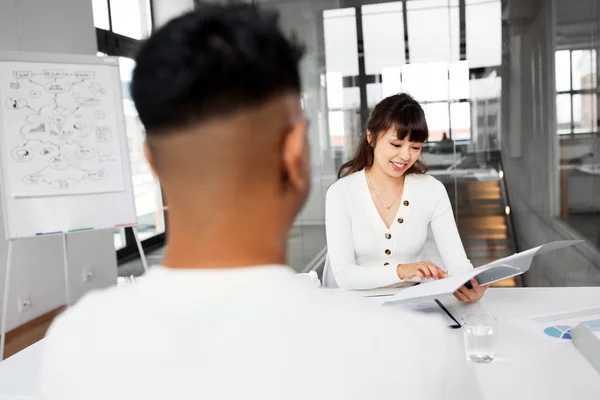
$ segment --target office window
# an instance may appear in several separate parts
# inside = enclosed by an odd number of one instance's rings
[[[454,100],[465,99],[469,98],[470,85],[469,80],[469,73],[470,63],[466,61],[457,61],[455,62],[451,62],[449,66],[449,93],[450,99]]]
[[[444,133],[448,133],[450,129],[450,119],[448,103],[446,102],[440,102],[436,103],[430,103],[423,106],[429,130],[429,141],[432,142],[438,141],[442,139]]]
[[[572,77],[573,87],[574,90],[590,89],[596,89],[597,70],[596,67],[596,50],[575,50],[571,52]]]
[[[345,133],[344,124],[344,111],[330,111],[329,114],[329,130],[330,136],[335,137],[339,137],[343,138]]]
[[[344,76],[353,76],[358,75],[358,52],[356,22],[356,12],[354,8],[347,8],[343,9],[327,10],[323,12],[326,69],[328,73],[333,72],[341,73]]]
[[[561,51],[557,51],[555,54],[555,74],[556,72],[555,81],[556,89],[558,92],[569,91],[571,87],[570,68],[570,51],[566,50]]]
[[[343,101],[342,105],[343,109],[348,110],[357,110],[360,106],[360,89],[357,87],[348,87],[343,89]]]
[[[110,30],[110,22],[109,15],[108,0],[92,0],[93,13],[94,23],[95,27],[105,30]]]
[[[377,103],[383,99],[383,87],[382,83],[370,83],[366,85],[367,97],[367,103],[370,110],[375,107]]]
[[[142,39],[146,37],[150,34],[151,27],[150,10],[149,0],[110,0],[110,11],[112,26],[112,32],[135,39]]]
[[[352,138],[360,125],[356,120],[356,110],[360,108],[360,91],[358,87],[345,87],[344,79],[359,75],[358,54],[356,8],[351,8],[333,9],[323,11],[323,21],[325,52],[325,79],[328,111],[327,115],[330,147],[340,149],[342,153],[350,151],[353,147]],[[342,159],[346,158],[348,154],[343,154]]]
[[[428,79],[427,72],[427,68],[421,64],[411,63],[402,66],[402,86],[404,91],[414,97],[418,101],[425,101],[427,98],[427,85]]]
[[[468,140],[471,134],[469,93],[470,89],[469,62],[460,58],[459,0],[421,0],[417,1],[399,1],[365,5],[357,7],[323,11],[326,69],[323,80],[327,82],[328,109],[332,112],[344,110],[348,112],[360,107],[360,90],[350,97],[349,86],[366,91],[367,108],[371,109],[381,99],[400,92],[409,93],[422,104],[433,127],[430,141],[439,140],[445,131],[450,137],[455,133],[458,140]],[[364,46],[365,76],[357,76],[360,45]],[[490,10],[486,3],[497,3],[499,0],[468,0],[470,5],[481,7],[476,10]],[[482,56],[486,63],[497,65],[495,49],[486,48],[489,52]],[[362,43],[357,43],[356,18],[362,18]],[[349,129],[349,120],[345,118],[345,129]],[[458,118],[459,124],[450,123],[453,118]],[[365,110],[361,110],[360,118],[364,120]],[[333,118],[341,119],[335,113]],[[342,126],[337,121],[334,126]]]
[[[573,125],[573,133],[597,132],[597,94],[575,94],[572,96],[573,112],[573,117],[572,121]]]
[[[112,56],[133,57],[139,48],[142,39],[146,38],[151,33],[152,23],[151,9],[149,0],[92,0],[93,11],[94,15],[94,23],[96,27],[97,46],[99,51]]]
[[[401,67],[387,67],[382,69],[382,99],[392,95],[402,92],[401,71]]]
[[[415,63],[403,65],[401,69],[402,75],[401,85],[403,90],[411,95],[422,104],[425,112],[430,133],[429,141],[440,141],[444,133],[456,140],[467,140],[471,138],[470,115],[470,105],[468,101],[470,88],[468,63],[464,61],[456,61],[451,63],[443,62]]]
[[[96,28],[137,40],[146,38],[151,32],[152,24],[150,0],[91,0],[93,10],[94,24]]]
[[[442,61],[446,62],[459,60],[460,47],[459,42],[459,0],[419,0],[419,1],[406,1],[408,34],[409,58],[411,63],[422,62]]]
[[[343,78],[341,72],[330,72],[326,74],[327,94],[327,104],[330,109],[338,109],[343,107]]]
[[[162,199],[160,186],[144,156],[143,147],[145,136],[145,132],[134,104],[130,96],[130,85],[135,63],[133,59],[120,57],[119,61],[121,79],[123,87],[123,102],[126,126],[126,132],[128,139],[136,208],[138,216],[138,229],[141,241],[164,232],[165,228]]]
[[[135,200],[138,217],[138,231],[143,247],[148,248],[164,242],[165,220],[162,195],[160,186],[154,177],[143,153],[143,145],[145,133],[130,94],[130,82],[135,63],[133,59],[142,39],[149,35],[151,17],[149,0],[92,0],[98,46],[97,56],[119,56],[120,74],[122,85],[123,105],[131,166]],[[114,244],[119,261],[139,252],[131,228],[120,228],[114,230]]]
[[[466,0],[466,8],[465,12],[466,26],[466,48],[468,61],[471,68],[475,68],[495,66],[501,65],[501,46],[502,42],[501,35],[502,13],[501,0]]]
[[[365,58],[365,69],[367,75],[381,74],[384,69],[389,68],[397,68],[405,63],[405,49],[404,34],[403,7],[402,2],[392,2],[379,4],[367,5],[361,7]]]
[[[556,102],[557,134],[567,134],[590,133],[598,131],[598,116],[597,53],[596,49],[579,49],[575,50],[559,50],[555,54],[556,89],[557,93]]]
[[[451,125],[452,137],[455,140],[469,140],[471,136],[471,110],[469,102],[459,102],[457,103],[450,103],[450,111],[452,126]]]

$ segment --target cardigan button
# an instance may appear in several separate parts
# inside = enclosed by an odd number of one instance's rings
[[[409,201],[405,200],[403,203],[404,206],[409,206]]]
[[[390,254],[391,256],[391,250],[387,249],[385,250],[385,254],[389,256]]]
[[[401,224],[405,221],[404,220],[401,216],[400,218],[398,218],[397,222]]]
[[[391,239],[391,237],[392,237],[390,233],[386,233],[385,236],[386,239]]]

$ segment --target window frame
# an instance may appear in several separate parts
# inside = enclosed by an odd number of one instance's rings
[[[557,128],[555,133],[561,138],[580,137],[583,135],[596,135],[600,134],[600,86],[598,83],[598,79],[600,70],[598,64],[600,61],[600,48],[596,47],[584,46],[570,46],[562,48],[557,48],[555,51],[555,55],[560,51],[569,51],[569,90],[555,90],[555,105],[557,102],[559,95],[569,95],[570,113],[570,132],[560,133],[558,130],[558,117],[556,122]],[[596,83],[595,88],[587,89],[573,89],[573,51],[596,51]],[[586,131],[575,131],[574,110],[574,104],[573,97],[577,95],[585,95],[587,94],[596,95],[596,130]]]
[[[363,5],[354,7],[357,27],[357,46],[359,58],[359,75],[355,76],[342,75],[343,88],[359,87],[360,93],[361,103],[357,110],[344,107],[327,108],[328,112],[341,111],[358,112],[361,116],[361,122],[363,126],[365,125],[371,110],[371,106],[368,102],[367,95],[367,86],[370,84],[382,84],[382,74],[367,74],[365,70],[364,34],[363,30],[362,21],[364,15],[369,15],[363,13]],[[448,137],[453,140],[452,113],[452,104],[465,102],[469,104],[471,118],[473,114],[473,107],[472,102],[477,99],[459,97],[461,98],[451,98],[444,100],[426,101],[419,99],[419,103],[424,107],[433,103],[448,103]],[[463,61],[467,59],[466,50],[466,36],[465,32],[466,26],[465,16],[466,8],[466,4],[464,0],[459,0],[457,6],[459,13],[459,35],[460,39],[459,48],[459,59],[454,61]],[[405,51],[405,64],[411,64],[407,16],[408,18],[407,0],[399,0],[402,4],[402,13],[404,33]],[[486,67],[469,68],[469,81],[485,73],[500,72],[501,65],[491,65]],[[471,128],[471,135],[469,139],[462,138],[457,141],[460,143],[465,143],[472,138],[473,125]],[[439,141],[430,139],[429,143],[434,144]],[[450,80],[450,69],[448,69],[448,83]],[[403,78],[401,75],[401,85]]]
[[[105,0],[107,5],[109,21],[109,30],[102,29],[96,27],[97,51],[110,56],[130,58],[134,58],[143,40],[134,39],[126,36],[115,33],[112,29],[112,17],[111,13],[110,0]],[[124,228],[124,247],[116,251],[118,266],[133,259],[139,258],[139,252],[132,227]],[[141,244],[145,252],[160,247],[164,245],[166,241],[167,219],[166,206],[163,195],[163,216],[165,223],[165,232],[154,235],[142,241]],[[149,1],[149,14],[152,31],[154,28],[154,15],[153,2]]]
[[[111,56],[117,56],[130,58],[134,58],[137,51],[143,40],[136,39],[119,34],[113,31],[112,13],[110,0],[104,0],[106,4],[106,8],[108,12],[108,19],[109,29],[96,28],[97,43],[98,51]],[[148,2],[149,5],[150,31],[154,29],[155,24],[154,17],[154,11],[153,0]]]

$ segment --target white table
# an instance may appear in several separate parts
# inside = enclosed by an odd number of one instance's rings
[[[38,397],[39,391],[39,386],[41,359],[43,346],[43,339],[18,353],[8,358],[0,363],[0,400],[17,400],[34,399]]]
[[[534,399],[555,400],[575,399],[580,400],[600,400],[600,376],[568,340],[554,345],[538,340],[511,323],[512,319],[532,315],[572,309],[597,307],[600,303],[600,287],[590,288],[493,288],[488,290],[484,298],[479,303],[464,305],[451,298],[442,301],[457,319],[468,313],[486,313],[494,315],[498,320],[497,359],[489,364],[471,364],[485,400],[507,399],[516,400],[530,400]],[[43,340],[0,363],[0,400],[19,400],[36,397],[39,392],[40,363]],[[462,330],[448,330],[448,334],[455,337],[457,346],[462,346]]]
[[[598,307],[600,303],[600,287],[592,288],[490,288],[479,303],[463,305],[453,298],[442,301],[457,319],[469,313],[488,313],[498,318],[497,347],[497,359],[488,364],[471,364],[486,400],[505,399],[555,399],[600,400],[600,376],[574,346],[570,341],[562,341],[556,344],[542,341],[508,321],[516,318],[559,311]],[[462,330],[455,330],[451,333],[457,336],[457,345],[462,345]]]

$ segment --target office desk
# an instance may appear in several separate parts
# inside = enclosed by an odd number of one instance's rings
[[[507,399],[516,400],[531,400],[600,399],[600,376],[574,347],[570,341],[563,341],[555,345],[540,341],[508,321],[515,318],[556,311],[600,306],[600,287],[594,288],[490,288],[480,302],[468,305],[462,304],[451,297],[442,301],[457,318],[469,313],[489,313],[498,318],[497,359],[489,364],[469,364],[474,371],[485,400]],[[19,400],[36,397],[39,391],[40,360],[43,340],[0,363],[0,400]],[[449,330],[447,335],[453,335],[457,346],[462,346],[462,330]],[[469,388],[464,389],[468,394]]]
[[[43,345],[43,339],[1,362],[0,363],[0,400],[17,400],[36,399],[39,393],[39,386],[40,368]]]
[[[600,287],[592,288],[490,288],[480,302],[468,305],[462,304],[452,297],[442,301],[457,319],[469,313],[488,313],[498,318],[498,326],[496,342],[497,358],[490,364],[471,364],[485,400],[508,399],[532,399],[557,400],[572,399],[583,400],[600,399],[600,376],[569,341],[565,340],[555,344],[540,340],[508,321],[515,318],[580,308],[591,308],[600,306]],[[456,336],[457,344],[462,346],[462,330],[453,330],[448,333]]]

